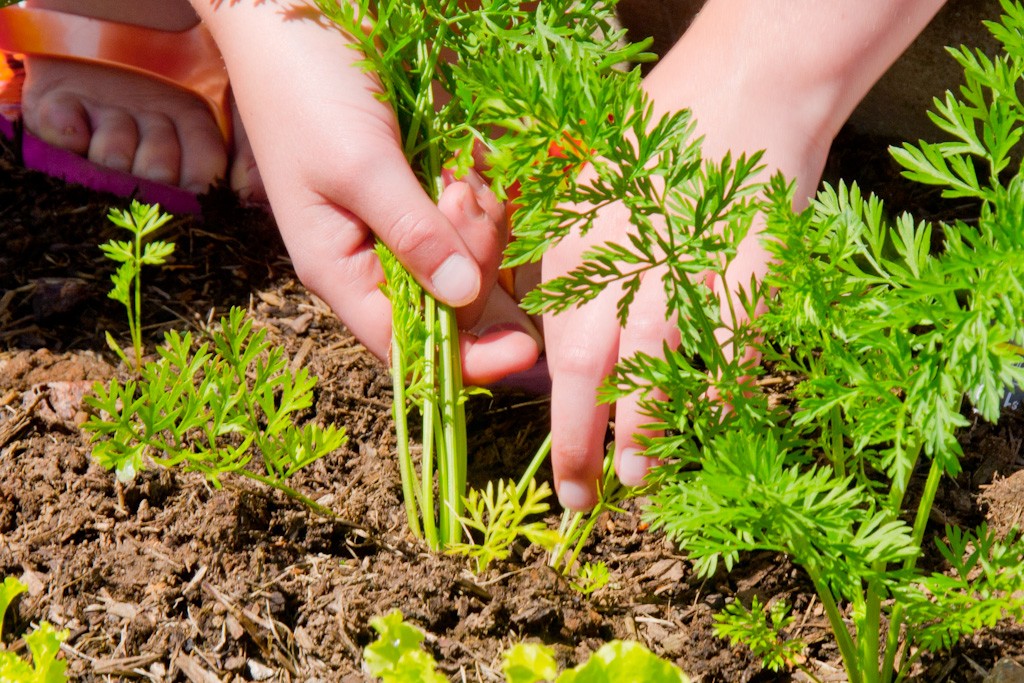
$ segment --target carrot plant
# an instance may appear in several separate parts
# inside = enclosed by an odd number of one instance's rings
[[[95,412],[82,428],[92,434],[93,456],[106,469],[114,469],[119,481],[131,481],[149,460],[166,467],[183,466],[186,470],[202,472],[213,485],[220,488],[222,476],[233,473],[275,488],[325,517],[334,514],[286,483],[288,478],[321,457],[341,447],[347,440],[344,428],[309,424],[298,428],[294,417],[311,406],[316,379],[305,369],[291,370],[283,350],[268,343],[265,329],[255,329],[242,308],[234,307],[209,334],[209,339],[194,349],[192,333],[168,332],[155,360],[143,364],[141,270],[143,265],[162,265],[173,252],[174,243],[151,239],[172,217],[154,206],[132,201],[128,211],[112,210],[108,217],[114,224],[132,232],[132,241],[111,240],[100,246],[106,257],[121,264],[113,275],[109,297],[125,305],[134,352],[133,364],[108,331],[105,339],[125,364],[133,365],[135,378],[125,383],[114,377],[106,386],[98,382],[86,402]],[[262,472],[248,466],[257,453],[260,457]]]
[[[569,232],[585,233],[603,209],[616,202],[629,213],[630,237],[593,247],[580,267],[528,294],[523,304],[531,313],[556,312],[584,303],[612,284],[623,291],[617,313],[624,324],[643,276],[658,277],[682,341],[659,357],[640,354],[622,361],[600,396],[608,402],[638,391],[651,421],[665,435],[640,438],[648,455],[662,458],[647,518],[688,552],[701,576],[732,567],[747,550],[787,553],[806,572],[825,608],[851,681],[902,680],[922,652],[950,645],[957,637],[1024,611],[1023,543],[981,530],[947,530],[936,546],[951,568],[946,574],[924,572],[917,566],[940,478],[958,472],[965,396],[983,417],[996,419],[1002,391],[1024,380],[1021,366],[1024,178],[1010,169],[1024,120],[1017,89],[1024,64],[1024,11],[1018,3],[1004,0],[1005,18],[990,27],[1007,52],[995,61],[968,49],[953,52],[968,74],[961,96],[939,101],[933,118],[955,141],[896,150],[909,176],[979,202],[979,221],[933,225],[903,215],[890,224],[876,198],[864,198],[854,185],[828,189],[804,212],[792,211],[793,188],[780,178],[756,183],[760,154],[703,159],[687,111],[656,119],[640,87],[639,72],[612,68],[624,58],[642,55],[643,46],[620,47],[608,21],[612,3],[542,1],[533,8],[496,0],[469,11],[453,1],[322,3],[355,38],[403,124],[407,154],[436,199],[443,160],[462,172],[480,146],[489,162],[488,177],[500,196],[520,190],[506,266],[534,261]],[[437,346],[456,332],[422,293],[403,299],[416,285],[384,258],[396,314],[395,378],[409,383],[396,390],[395,416],[404,440],[409,405],[425,414],[423,470],[418,481],[408,453],[402,468],[412,527],[417,505],[433,521],[433,457],[450,423],[440,400],[458,405],[463,394],[432,379],[455,348]],[[778,633],[788,624],[786,605],[733,606],[719,619],[722,636],[751,643],[766,663],[779,668],[795,661],[800,645]],[[771,276],[720,302],[707,283],[723,278],[757,219],[777,263]],[[798,380],[790,404],[774,405],[758,387],[757,354]],[[450,466],[441,454],[442,497],[464,485],[464,460]],[[441,527],[454,530],[462,495],[440,501]],[[440,105],[432,100],[432,82],[452,96]],[[760,305],[768,305],[769,313],[751,324]],[[920,494],[910,483],[924,470]]]
[[[645,517],[686,550],[700,577],[733,567],[747,551],[783,553],[806,572],[830,623],[850,681],[870,683],[904,680],[923,653],[949,647],[963,636],[1007,618],[1024,618],[1024,544],[1014,532],[1002,539],[985,527],[966,531],[948,526],[936,537],[928,524],[942,477],[959,474],[962,451],[956,437],[971,408],[987,420],[997,420],[1004,392],[1024,381],[1021,341],[1024,335],[1024,175],[1019,162],[1024,110],[1019,91],[1024,70],[1024,7],[1014,0],[1003,0],[1004,17],[988,26],[1005,51],[994,59],[966,47],[950,51],[965,71],[965,86],[935,103],[932,119],[952,140],[906,145],[893,151],[909,178],[944,188],[944,196],[969,200],[978,207],[978,220],[932,224],[904,214],[889,220],[879,199],[865,196],[853,184],[824,189],[805,211],[793,211],[793,186],[776,176],[750,206],[764,212],[764,238],[776,261],[765,283],[751,283],[722,316],[709,289],[680,272],[665,278],[670,313],[675,313],[683,343],[658,357],[639,354],[621,363],[604,394],[606,400],[641,391],[651,421],[665,435],[641,439],[648,454],[665,460],[653,475],[654,493]],[[688,266],[695,257],[692,239],[662,239],[678,226],[694,234],[708,223],[688,209],[686,192],[666,202],[665,226],[651,238],[595,248],[589,262],[563,278],[544,285],[536,300],[549,310],[587,299],[607,282],[629,282],[652,267],[651,251]],[[788,606],[733,605],[718,617],[721,636],[748,643],[771,669],[794,665],[802,645],[786,636]],[[755,381],[764,371],[747,361],[755,350],[795,384],[787,403],[773,405]],[[948,567],[932,573],[918,566],[926,545],[932,543]],[[706,201],[716,177],[708,172],[702,208],[736,212],[735,200]],[[755,323],[747,322],[759,301],[770,310]],[[630,288],[620,310],[628,312]],[[779,291],[769,302],[768,287]]]
[[[109,332],[105,333],[107,344],[123,362],[133,367],[136,374],[140,371],[142,363],[142,308],[141,273],[143,265],[163,265],[174,250],[174,244],[163,240],[153,240],[153,235],[171,220],[172,216],[161,212],[159,205],[149,205],[133,200],[128,210],[111,209],[107,217],[114,225],[129,231],[133,238],[127,241],[111,240],[99,246],[106,257],[121,264],[111,277],[113,285],[108,296],[123,305],[126,311],[132,345],[133,356],[131,360]]]
[[[731,253],[744,228],[749,200],[737,194],[742,180],[754,170],[757,159],[743,157],[703,169],[689,114],[684,112],[656,119],[640,85],[640,71],[620,66],[645,59],[647,43],[628,45],[611,21],[615,2],[559,0],[526,3],[510,0],[484,0],[470,9],[453,0],[364,0],[344,3],[318,2],[323,12],[349,33],[364,56],[363,66],[379,75],[384,99],[395,108],[407,157],[430,195],[436,199],[442,188],[441,171],[446,165],[462,175],[481,149],[489,167],[482,170],[500,198],[517,191],[519,208],[512,217],[514,235],[505,264],[511,267],[538,260],[546,249],[573,230],[587,231],[602,208],[624,200],[639,233],[636,269],[648,262],[670,269],[665,285],[677,302],[682,299],[688,273],[721,268],[717,253]],[[395,385],[394,415],[398,435],[403,488],[410,528],[435,549],[460,542],[465,493],[465,428],[462,405],[467,394],[461,383],[454,315],[431,299],[381,246],[380,252],[393,309],[392,371]],[[418,475],[409,448],[409,417],[415,409],[421,415],[423,451]],[[700,255],[684,263],[664,259],[679,238]],[[655,226],[670,204],[680,216],[666,233]],[[683,231],[681,225],[692,218],[703,222],[699,232]],[[640,280],[626,278],[625,285],[630,299]],[[557,301],[568,302],[574,292],[555,292]],[[435,478],[440,500],[434,501]],[[614,246],[617,256],[628,251]]]
[[[582,593],[589,594],[607,585],[611,578],[606,565],[600,562],[579,564],[578,560],[582,551],[599,519],[608,513],[621,513],[620,505],[626,500],[647,494],[647,487],[627,487],[619,482],[614,471],[613,449],[609,449],[604,460],[602,477],[598,486],[598,500],[589,512],[575,512],[564,509],[555,538],[556,542],[549,549],[549,566],[569,577],[570,586]]]
[[[112,378],[107,385],[98,383],[86,401],[95,412],[82,428],[92,434],[93,456],[104,468],[115,470],[120,481],[131,481],[149,460],[166,467],[179,466],[202,473],[217,488],[225,475],[234,474],[275,488],[320,514],[333,517],[333,513],[289,485],[286,480],[300,470],[346,443],[345,428],[308,423],[301,427],[295,424],[296,417],[312,405],[315,380],[305,368],[293,372],[282,349],[267,342],[265,329],[255,329],[242,308],[235,307],[196,349],[191,333],[167,332],[164,344],[157,349],[158,359],[142,365],[138,379],[125,382]],[[249,467],[257,454],[261,468]]]

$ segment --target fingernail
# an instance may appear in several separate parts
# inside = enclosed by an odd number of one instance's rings
[[[581,482],[564,480],[558,485],[558,496],[559,502],[563,508],[581,512],[590,510],[595,503],[593,485],[587,485]]]
[[[462,207],[467,216],[473,219],[478,220],[486,216],[485,212],[481,207],[474,193],[472,192],[466,192],[462,202]]]
[[[513,322],[504,322],[492,325],[476,333],[478,338],[482,338],[488,335],[504,332],[516,332],[529,335],[529,332],[520,324]]]
[[[633,487],[644,485],[644,479],[650,467],[650,458],[643,456],[640,450],[633,448],[626,448],[621,452],[617,470],[620,481],[625,485]]]
[[[447,304],[457,307],[471,303],[478,293],[480,286],[479,276],[473,264],[465,257],[458,253],[454,253],[448,257],[434,273],[431,280],[437,294]]]

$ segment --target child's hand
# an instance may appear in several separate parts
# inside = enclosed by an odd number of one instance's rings
[[[378,100],[379,83],[356,64],[359,54],[348,46],[348,38],[308,10],[287,18],[282,7],[271,3],[197,4],[197,9],[209,24],[227,62],[235,94],[281,233],[301,282],[324,299],[374,355],[386,359],[390,341],[390,305],[380,289],[383,274],[372,246],[379,237],[429,292],[448,305],[470,308],[468,316],[460,316],[460,323],[469,327],[491,293],[506,238],[503,210],[481,182],[460,182],[449,186],[437,206],[427,196],[403,155],[397,123],[389,104]],[[491,380],[533,365],[539,349],[526,314],[514,313],[522,332],[504,330],[487,338],[491,353],[469,353],[477,338],[466,339],[464,375],[467,381]]]

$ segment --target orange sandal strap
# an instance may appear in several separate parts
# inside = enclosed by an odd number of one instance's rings
[[[199,98],[207,104],[226,141],[231,140],[231,117],[228,99],[228,77],[221,55],[208,31],[201,23],[185,31],[166,31],[130,24],[102,20],[50,10],[12,6],[0,10],[0,51],[31,56],[52,57],[102,65],[137,73],[182,89]]]

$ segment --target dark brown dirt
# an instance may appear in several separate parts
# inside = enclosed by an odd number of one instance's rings
[[[92,461],[80,424],[87,418],[81,398],[93,383],[121,372],[104,346],[103,331],[125,336],[122,312],[105,295],[111,269],[95,246],[113,234],[104,217],[108,207],[126,204],[22,171],[8,148],[0,159],[0,228],[5,239],[0,262],[0,574],[20,577],[31,588],[13,611],[14,631],[45,618],[71,633],[63,649],[74,681],[362,681],[361,649],[373,638],[368,619],[397,607],[428,632],[428,645],[446,673],[474,681],[499,680],[499,653],[524,637],[552,643],[564,663],[575,663],[610,638],[633,638],[680,664],[697,681],[770,681],[749,655],[713,637],[711,615],[733,597],[784,597],[795,605],[800,635],[810,643],[809,662],[828,681],[840,665],[822,614],[799,571],[774,556],[752,556],[730,575],[699,583],[684,558],[660,536],[643,530],[636,503],[599,524],[586,558],[608,562],[613,584],[588,598],[575,593],[533,550],[518,555],[477,578],[463,558],[429,555],[406,533],[389,413],[390,388],[387,373],[316,299],[297,283],[267,217],[237,208],[223,192],[210,199],[205,222],[178,218],[166,232],[179,246],[172,267],[146,272],[147,338],[150,349],[167,328],[194,328],[234,305],[245,306],[276,343],[320,379],[312,417],[348,427],[349,445],[298,475],[295,486],[339,514],[337,522],[315,517],[280,495],[231,479],[218,491],[199,475],[152,469],[124,487]],[[977,425],[965,434],[965,474],[942,488],[937,518],[973,525],[987,517],[1001,530],[1020,525],[1022,510],[1021,416],[1010,416],[998,426]],[[470,417],[473,480],[517,474],[546,431],[547,401],[513,394],[472,402]],[[975,681],[1002,656],[1024,656],[1024,627],[1004,623],[927,662],[921,680]],[[836,155],[838,168],[861,155],[859,143]]]

